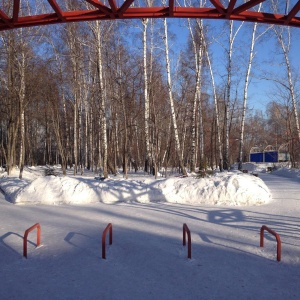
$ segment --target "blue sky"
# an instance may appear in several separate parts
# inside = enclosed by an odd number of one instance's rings
[[[284,67],[282,64],[283,56],[280,48],[275,39],[272,37],[265,35],[261,41],[256,44],[255,49],[256,55],[252,69],[252,74],[256,74],[255,78],[252,77],[249,87],[248,102],[249,107],[260,110],[265,111],[266,104],[272,99],[271,95],[274,90],[274,83],[270,80],[262,80],[263,72],[279,74],[284,74]],[[170,25],[169,28],[171,32],[176,32],[176,42],[172,43],[173,47],[173,51],[177,51],[184,50],[187,45],[187,40],[189,33],[185,25],[186,19],[169,19],[168,21]],[[242,30],[237,37],[236,43],[238,44],[239,49],[235,49],[234,59],[237,63],[241,58],[239,58],[241,50],[244,47],[245,53],[243,54],[241,63],[247,63],[248,57],[249,47],[247,46],[251,38],[250,35],[250,29],[251,23],[245,23]],[[294,75],[298,74],[300,77],[300,61],[299,57],[300,45],[300,29],[296,28],[291,28],[292,35],[292,39],[290,55],[290,61],[294,70]],[[224,67],[226,60],[222,47],[216,43],[211,44],[211,51],[213,60],[215,74],[226,74]],[[204,20],[204,23],[214,27],[213,30],[213,34],[217,35],[221,33],[225,22],[221,20],[216,20],[212,21]],[[242,96],[243,88],[244,78],[242,78],[241,83],[238,89]],[[216,76],[216,83],[221,83],[220,76]],[[270,29],[270,34],[272,33]],[[262,26],[266,25],[258,25]]]

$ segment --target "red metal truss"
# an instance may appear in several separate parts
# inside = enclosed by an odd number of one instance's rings
[[[142,18],[198,18],[232,20],[255,22],[300,27],[300,19],[299,15],[300,5],[300,0],[286,0],[280,4],[289,3],[291,7],[286,7],[285,12],[278,12],[272,9],[271,0],[250,0],[243,2],[236,0],[220,1],[222,0],[207,0],[205,6],[201,6],[202,1],[193,6],[184,6],[184,0],[168,0],[165,5],[157,6],[156,3],[163,3],[159,0],[154,2],[155,5],[150,6],[145,3],[144,6],[140,6],[142,2],[135,0],[104,0],[104,2],[97,0],[89,0],[73,1],[85,8],[76,10],[75,4],[72,10],[62,9],[66,6],[66,0],[44,0],[44,4],[48,2],[48,9],[47,13],[35,14],[28,15],[21,5],[23,1],[19,0],[4,0],[0,6],[0,31],[24,27],[71,22],[99,20],[125,19]],[[260,12],[257,12],[257,8],[260,3],[263,4]]]

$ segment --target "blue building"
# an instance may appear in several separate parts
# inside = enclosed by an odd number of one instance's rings
[[[287,150],[287,144],[283,144],[285,145],[282,145],[277,149],[269,144],[263,151],[261,147],[252,147],[250,151],[249,160],[251,162],[261,163],[264,162],[268,163],[285,162],[290,160],[290,156]]]

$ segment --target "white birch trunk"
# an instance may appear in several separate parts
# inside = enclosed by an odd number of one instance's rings
[[[81,176],[84,172],[83,159],[83,129],[82,114],[83,110],[82,97],[82,90],[81,86],[82,82],[82,78],[80,78],[79,81],[81,83],[79,89],[79,98],[78,117],[78,136],[79,154],[79,163],[81,174]]]
[[[62,164],[64,164],[62,167],[63,173],[63,175],[66,175],[66,171],[68,160],[70,157],[70,141],[68,125],[66,121],[67,119],[67,113],[66,102],[65,95],[64,91],[62,95],[63,105],[63,109],[65,121],[64,123],[65,127],[66,143],[65,155],[63,154],[61,154],[65,156],[65,160],[64,163],[62,161]]]
[[[240,133],[239,150],[239,161],[238,170],[242,170],[243,153],[244,141],[244,135],[245,123],[246,115],[247,103],[248,93],[249,81],[252,65],[253,60],[255,55],[254,54],[254,49],[256,41],[259,38],[267,31],[268,31],[270,27],[268,28],[262,33],[257,37],[256,36],[257,28],[258,24],[254,22],[252,33],[251,43],[250,48],[248,64],[245,79],[244,89],[243,104],[242,116]],[[260,12],[262,4],[260,4],[258,8],[258,12]]]
[[[172,90],[171,74],[170,67],[169,53],[168,38],[168,34],[167,21],[165,17],[164,20],[164,37],[163,37],[165,44],[166,65],[167,77],[167,85],[171,110],[171,114],[173,126],[175,142],[176,151],[178,160],[179,160],[179,165],[181,169],[184,176],[187,176],[187,173],[182,161],[181,156],[181,149],[178,132],[175,109],[174,104]]]
[[[211,78],[213,93],[214,105],[215,111],[216,125],[217,145],[218,152],[219,158],[219,168],[222,173],[223,170],[223,158],[222,151],[221,134],[220,121],[218,105],[218,100],[217,96],[215,83],[214,79],[214,75],[210,58],[207,45],[206,44],[204,39],[205,46],[205,50],[208,64]]]
[[[239,152],[239,159],[238,170],[242,170],[243,155],[244,139],[244,131],[245,125],[246,111],[247,105],[248,91],[249,81],[252,64],[253,59],[254,57],[254,53],[255,39],[257,27],[257,23],[254,23],[252,34],[250,49],[249,56],[248,65],[245,78],[244,90],[243,99],[243,107],[242,112],[241,127],[240,131]]]
[[[126,110],[125,101],[124,97],[122,93],[122,88],[120,85],[120,92],[122,107],[123,111],[124,123],[124,135],[123,154],[123,170],[125,179],[128,179],[128,138],[127,121],[127,117]]]
[[[119,145],[118,135],[119,127],[118,116],[116,112],[115,115],[115,121],[116,119],[115,124],[115,170],[117,171],[119,156],[120,156]]]
[[[17,103],[14,105],[10,105],[9,112],[8,133],[7,158],[6,165],[7,163],[6,169],[8,176],[12,174],[11,173],[15,168],[15,164],[16,146],[19,124],[20,120],[20,116],[17,111]],[[7,44],[8,50],[8,95],[9,99],[13,99],[14,95],[15,87],[15,78],[14,73],[15,61],[15,57],[14,53],[15,49],[15,36],[11,32],[8,36],[8,46]]]
[[[73,85],[74,83],[73,90],[74,105],[73,118],[73,145],[74,165],[74,172],[73,170],[74,177],[77,173],[78,155],[78,73],[77,58],[76,47],[75,34],[72,29],[71,27],[68,33],[69,42],[71,61],[72,65],[73,77]]]
[[[56,133],[57,138],[59,137],[65,140],[65,146],[63,147],[64,146],[59,147],[62,161],[62,169],[63,175],[66,175],[66,170],[68,161],[71,156],[70,153],[70,141],[69,130],[67,120],[67,110],[66,105],[65,92],[63,88],[61,90],[62,98],[62,102],[64,118],[64,133],[62,137]],[[53,45],[53,41],[49,40],[52,46],[55,57],[56,62],[57,62],[60,73],[60,77],[62,81],[63,68],[62,63],[62,59],[59,59],[59,54],[54,44]]]
[[[273,27],[280,45],[282,49],[284,56],[287,74],[288,76],[288,82],[289,92],[291,97],[293,109],[294,119],[295,117],[295,123],[298,137],[298,141],[300,144],[300,130],[298,113],[296,96],[293,81],[292,71],[289,58],[289,42],[287,46],[284,42],[284,38],[282,33],[281,28],[279,28]],[[290,30],[288,27],[287,32],[288,41],[290,41]]]
[[[233,38],[233,21],[229,21],[230,24],[229,29],[229,45],[227,61],[227,79],[226,90],[225,111],[225,123],[224,121],[225,133],[224,157],[223,168],[226,170],[230,169],[229,168],[229,110],[230,106],[231,84],[231,78],[232,60]]]
[[[188,28],[191,36],[193,47],[195,64],[196,76],[196,82],[193,103],[192,107],[191,132],[191,162],[190,164],[191,172],[195,172],[196,162],[196,136],[197,128],[196,119],[197,107],[199,114],[199,135],[200,139],[199,143],[200,149],[200,169],[203,169],[205,167],[204,160],[204,131],[202,111],[201,92],[201,81],[202,73],[203,53],[204,38],[203,27],[203,20],[196,19],[196,21],[199,37],[199,45],[197,45],[191,24],[190,19],[188,19]],[[204,4],[200,1],[200,7]]]
[[[24,50],[21,53],[21,60],[19,64],[20,72],[20,82],[19,99],[20,119],[20,132],[21,140],[20,147],[19,168],[19,178],[22,179],[23,169],[24,169],[25,149],[25,110],[24,106],[25,96],[25,59],[26,61]]]
[[[199,73],[198,56],[197,51],[197,47],[193,31],[191,25],[190,19],[188,19],[188,29],[189,29],[192,41],[194,53],[195,66],[196,70],[196,85],[193,102],[192,106],[191,127],[191,153],[190,170],[191,172],[195,172],[196,162],[195,158],[196,142],[196,118],[197,102],[198,98],[199,80],[200,78]]]
[[[150,19],[144,19],[142,20],[143,28],[143,60],[144,82],[144,91],[145,113],[145,126],[144,124],[146,151],[145,168],[145,172],[150,173],[151,153],[150,146],[149,125],[150,113],[150,109],[148,89],[148,84],[147,63],[147,28],[149,20]]]
[[[95,28],[94,32],[96,40],[97,60],[97,66],[99,79],[100,99],[100,103],[101,107],[100,111],[101,127],[102,142],[103,152],[103,174],[104,178],[108,178],[108,170],[107,166],[108,154],[107,137],[106,112],[106,108],[105,97],[104,86],[103,71],[102,48],[102,35],[101,26],[99,21],[95,21]],[[99,149],[99,152],[101,152],[101,149]]]
[[[73,139],[73,144],[74,150],[73,148],[74,162],[74,173],[73,171],[74,177],[77,173],[77,169],[78,155],[78,138],[77,140],[78,132],[77,116],[78,114],[78,105],[77,94],[75,94],[74,103],[74,109],[73,118],[74,116],[73,124],[74,128]]]
[[[204,35],[203,21],[201,20],[196,20],[197,23],[200,36],[200,45],[198,49],[198,68],[197,72],[196,89],[197,94],[198,98],[199,108],[199,121],[200,149],[200,169],[204,169],[206,168],[205,164],[204,151],[204,135],[203,114],[202,108],[201,93],[201,81],[202,75],[203,53],[203,47],[205,38]]]
[[[85,164],[84,167],[87,168],[91,169],[89,161],[88,151],[89,149],[89,130],[90,126],[89,121],[90,123],[89,114],[89,107],[87,99],[85,99],[85,112],[84,116],[85,120],[85,133],[84,150],[84,160]],[[91,149],[90,152],[92,152]]]
[[[234,34],[233,29],[233,27],[234,21],[229,21],[229,45],[228,54],[227,77],[225,107],[225,140],[224,155],[224,159],[223,166],[224,164],[224,169],[229,170],[229,145],[230,123],[230,110],[229,112],[230,106],[231,95],[232,65],[233,45],[236,37],[243,24],[242,22]]]
[[[98,135],[98,161],[96,169],[96,171],[98,167],[102,173],[103,172],[102,159],[102,150],[101,152],[102,145],[101,132],[99,132]],[[98,127],[101,128],[101,118],[99,118],[98,121]],[[100,174],[101,176],[104,174]]]
[[[94,165],[95,167],[94,160],[94,155],[95,151],[94,144],[94,140],[93,123],[93,115],[91,110],[90,109],[89,118],[89,148],[90,146],[89,157],[90,167],[91,171],[94,171]]]

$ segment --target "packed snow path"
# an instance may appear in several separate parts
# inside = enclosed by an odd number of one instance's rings
[[[11,299],[113,299],[240,299],[300,299],[300,250],[299,217],[300,185],[297,181],[268,174],[259,174],[271,190],[274,201],[266,205],[249,207],[193,206],[169,204],[121,204],[108,205],[100,203],[81,206],[56,206],[34,205],[18,206],[7,202],[4,195],[0,194],[0,300]],[[264,224],[280,233],[282,243],[282,260],[279,264],[276,260],[276,243],[274,238],[265,233],[265,248],[259,248],[259,228]],[[22,257],[23,234],[25,230],[38,221],[42,225],[42,247],[35,250],[36,232],[29,234],[28,259]],[[101,259],[101,233],[110,221],[113,225],[113,244],[107,247],[106,260]],[[187,248],[182,246],[182,223],[187,223],[192,233],[192,260],[187,259]]]

